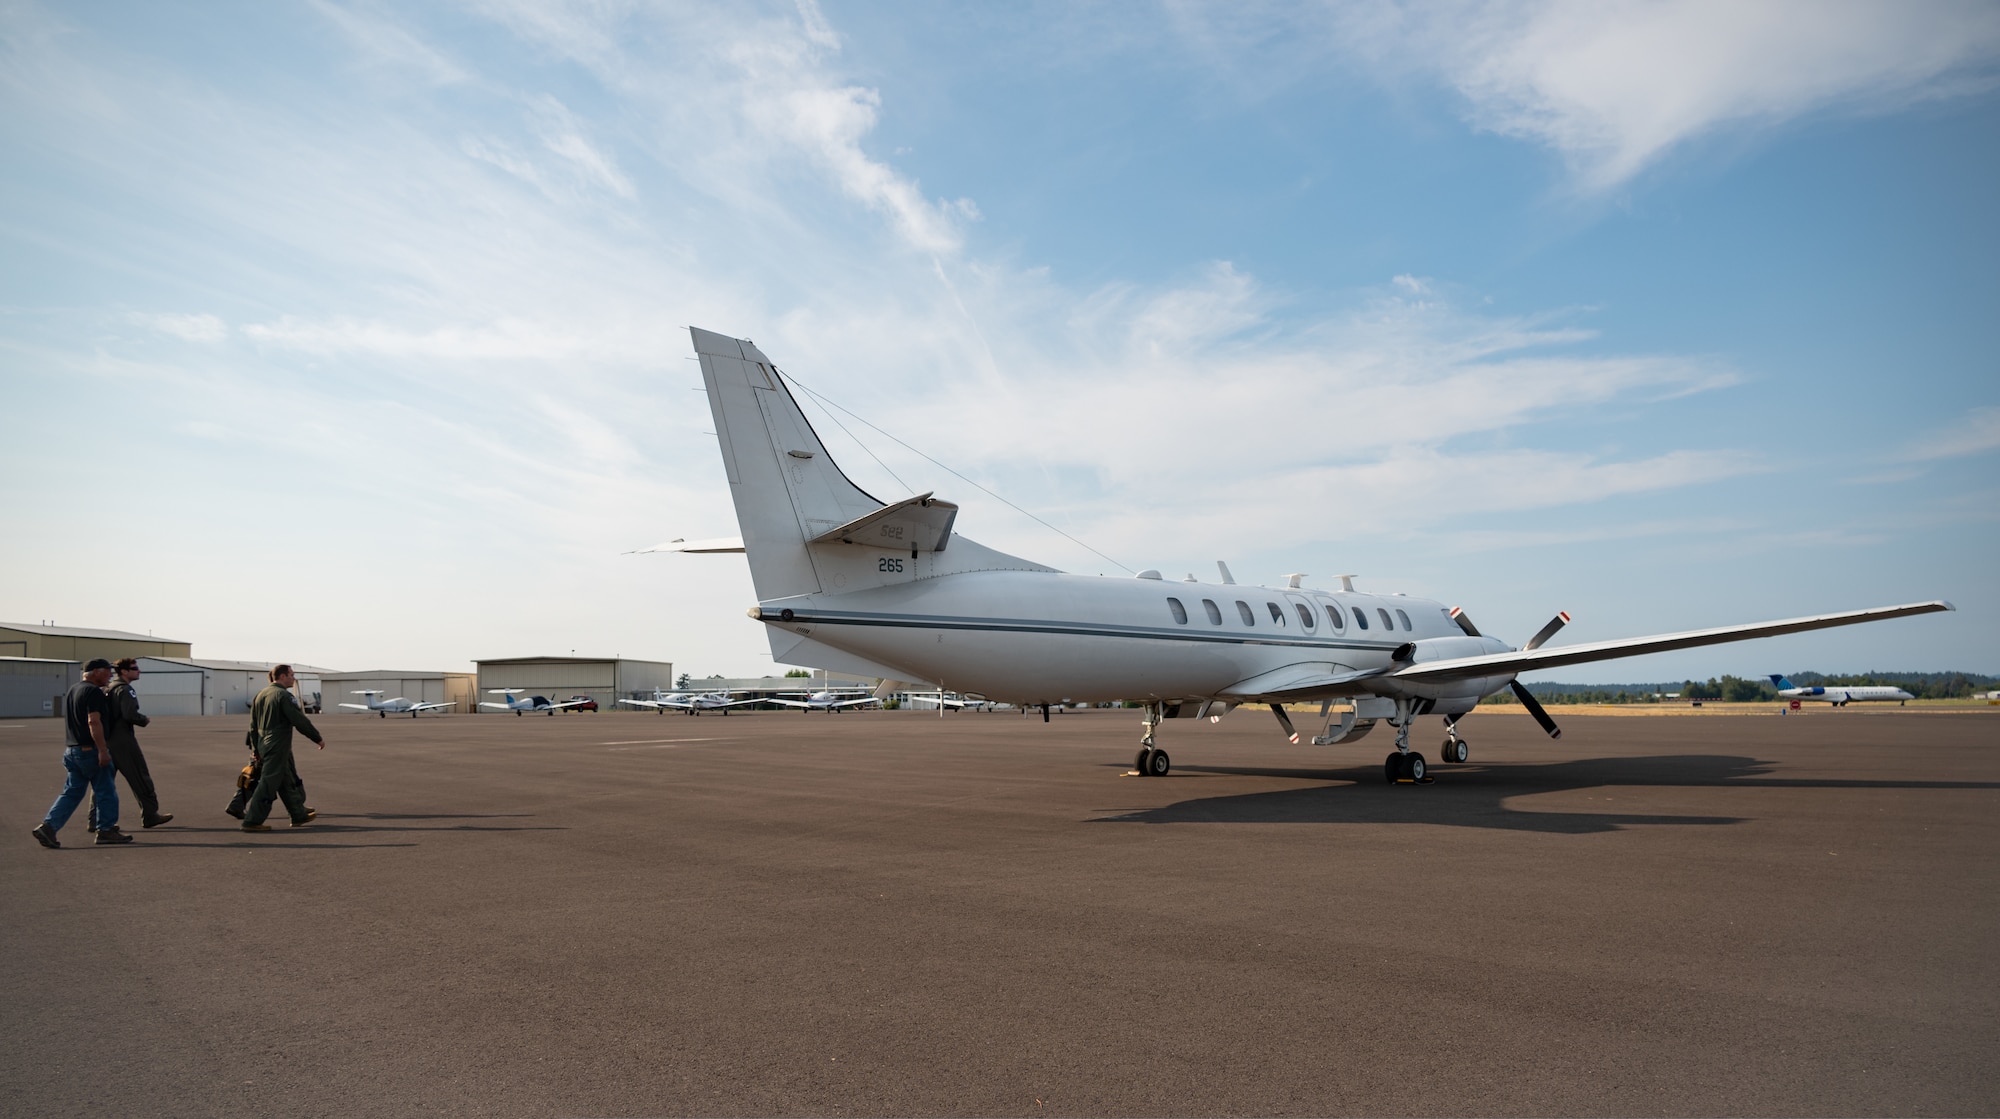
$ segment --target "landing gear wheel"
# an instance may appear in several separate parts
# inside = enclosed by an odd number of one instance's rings
[[[1144,776],[1149,775],[1149,766],[1153,748],[1145,747],[1140,750],[1135,759],[1134,766],[1139,775]]]
[[[1385,781],[1392,784],[1397,782],[1402,775],[1402,760],[1404,755],[1392,752],[1386,756],[1384,769],[1385,775]]]
[[[1447,739],[1441,747],[1441,760],[1449,763],[1456,764],[1465,762],[1469,754],[1469,749],[1466,741],[1457,739]]]
[[[1149,776],[1162,777],[1167,775],[1170,771],[1170,758],[1165,750],[1153,747],[1142,771]]]
[[[1404,767],[1405,775],[1414,782],[1421,782],[1425,780],[1427,771],[1427,765],[1424,757],[1421,753],[1413,751],[1405,756]]]

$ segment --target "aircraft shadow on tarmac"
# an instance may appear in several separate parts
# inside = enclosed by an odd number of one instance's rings
[[[1601,758],[1540,765],[1523,764],[1432,766],[1436,781],[1423,787],[1386,784],[1380,764],[1334,770],[1183,766],[1175,774],[1276,777],[1353,782],[1239,795],[1190,799],[1155,808],[1096,818],[1090,822],[1186,823],[1428,824],[1565,834],[1594,834],[1639,825],[1715,826],[1746,822],[1746,817],[1537,811],[1508,808],[1510,798],[1581,789],[1635,787],[1869,788],[1959,789],[2000,787],[1998,782],[1867,780],[1768,777],[1774,764],[1737,756],[1675,755],[1657,757]]]

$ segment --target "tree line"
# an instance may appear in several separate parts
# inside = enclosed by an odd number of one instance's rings
[[[1704,681],[1687,680],[1678,684],[1580,685],[1553,683],[1528,683],[1527,687],[1543,704],[1620,704],[1659,703],[1668,694],[1678,692],[1680,701],[1700,700],[1744,703],[1777,701],[1778,690],[1767,678],[1749,679],[1727,674]],[[1788,679],[1797,686],[1890,686],[1903,688],[1919,699],[1962,699],[1994,688],[2000,677],[1964,672],[1877,672],[1832,675],[1806,671],[1788,674]],[[1515,703],[1511,692],[1503,692],[1482,701],[1486,704]]]

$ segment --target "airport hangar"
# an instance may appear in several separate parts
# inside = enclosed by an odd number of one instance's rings
[[[244,661],[142,656],[136,659],[143,676],[137,688],[142,708],[148,715],[213,715],[248,714],[255,695],[270,683],[269,670],[279,662]],[[294,693],[308,713],[323,710],[323,677],[331,671],[297,663],[292,664],[297,680]]]
[[[184,658],[191,657],[191,643],[123,631],[6,623],[0,623],[0,656],[85,662],[99,656],[114,662],[125,657],[147,656]]]
[[[113,661],[126,657],[162,656],[188,657],[192,648],[188,642],[123,631],[0,622],[0,718],[62,716],[62,699],[69,687],[80,679],[82,664],[98,656]]]
[[[450,703],[455,705],[451,710],[458,713],[477,712],[477,679],[474,673],[379,669],[366,671],[340,672],[323,671],[319,674],[325,711],[351,713],[336,706],[342,703],[365,703],[368,698],[355,693],[364,691],[380,692],[379,699],[405,698],[418,703]]]
[[[591,658],[541,656],[474,661],[480,702],[499,702],[487,693],[500,689],[518,689],[523,696],[541,695],[557,703],[581,695],[596,700],[600,710],[611,710],[619,698],[651,698],[655,691],[671,691],[674,687],[672,663],[617,658]]]

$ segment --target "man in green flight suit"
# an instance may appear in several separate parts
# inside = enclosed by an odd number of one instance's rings
[[[282,798],[294,828],[308,825],[317,814],[307,807],[298,782],[292,752],[292,738],[295,727],[324,750],[325,739],[306,716],[290,689],[297,683],[291,665],[279,665],[270,672],[271,683],[254,698],[251,711],[252,727],[261,774],[250,800],[241,826],[243,831],[268,831],[271,827],[265,823],[275,799]]]

